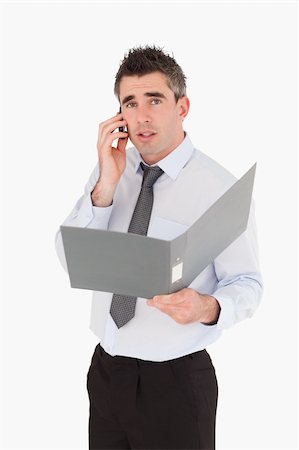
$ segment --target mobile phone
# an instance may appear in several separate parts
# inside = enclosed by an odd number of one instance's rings
[[[127,132],[127,128],[125,127],[119,127],[119,132]],[[119,113],[121,113],[121,106],[119,109]],[[120,139],[124,139],[126,138],[122,138]]]

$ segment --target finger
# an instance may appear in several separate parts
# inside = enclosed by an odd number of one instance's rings
[[[190,322],[190,316],[188,310],[187,310],[181,306],[158,304],[160,305],[154,305],[159,311],[167,315],[172,319],[175,321],[180,324],[185,324]]]
[[[182,308],[178,307],[174,305],[156,304],[157,305],[152,305],[156,308],[161,312],[166,314],[173,318],[177,317],[181,312]]]
[[[127,136],[128,137],[120,138],[118,141],[117,147],[119,151],[124,152],[125,150],[125,148],[127,144],[129,137]]]
[[[162,295],[158,295],[149,300],[148,303],[150,306],[163,305],[176,305],[180,304],[184,302],[184,297],[177,293],[173,293],[175,294]]]
[[[111,152],[111,148],[114,141],[121,138],[126,138],[128,137],[128,133],[124,132],[117,132],[113,133],[110,133],[100,140],[98,142],[98,148],[102,149],[101,150],[101,152],[106,152],[110,153]]]
[[[128,138],[128,133],[126,132],[116,132],[108,135],[105,140],[107,142],[109,142],[109,144],[112,144],[113,141],[117,139],[126,138]]]
[[[147,301],[147,304],[151,306],[155,306],[158,307],[164,304],[168,304],[169,302],[169,298],[168,300],[169,295],[157,295]]]
[[[122,116],[122,113],[117,113],[116,115],[110,118],[105,121],[104,121],[99,124],[99,128],[102,128],[114,122],[116,121],[114,120],[121,120]]]
[[[114,131],[118,128],[122,126],[123,127],[127,125],[127,122],[124,120],[118,120],[120,121],[115,121],[102,127],[101,132],[103,134],[110,133]]]

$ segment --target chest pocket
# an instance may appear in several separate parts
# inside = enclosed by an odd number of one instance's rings
[[[151,221],[149,227],[147,235],[158,239],[169,240],[173,240],[178,236],[184,233],[189,227],[188,225],[177,222],[159,217],[154,217]]]

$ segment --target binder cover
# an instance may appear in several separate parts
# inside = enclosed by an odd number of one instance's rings
[[[250,208],[256,165],[255,163],[244,176],[237,181],[200,217],[181,235],[170,241],[130,233],[65,226],[60,226],[70,279],[71,287],[109,292],[146,298],[150,298],[155,295],[172,293],[186,287],[227,247],[246,230]]]

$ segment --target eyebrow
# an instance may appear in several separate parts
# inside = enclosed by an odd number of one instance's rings
[[[154,97],[166,99],[166,97],[163,93],[156,91],[154,92],[148,92],[144,93],[144,96],[149,97]],[[135,99],[135,95],[128,95],[130,96],[126,96],[122,101],[122,105],[123,105],[128,102],[134,99]]]

